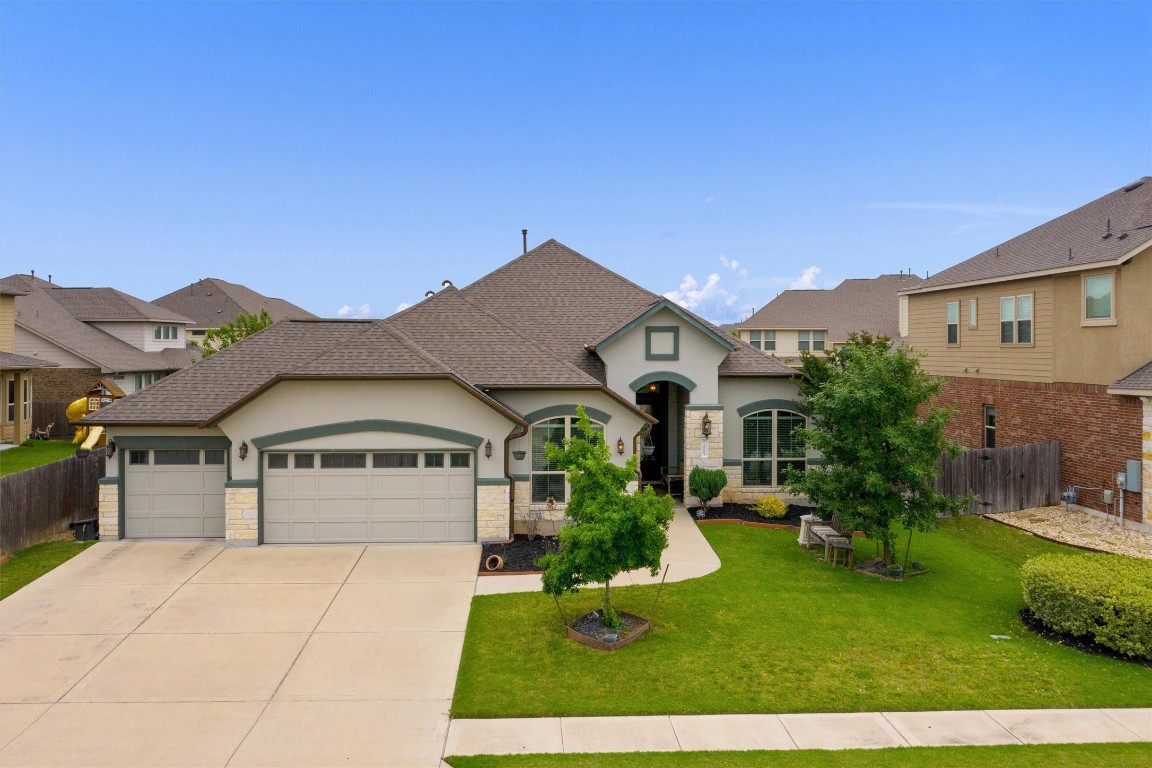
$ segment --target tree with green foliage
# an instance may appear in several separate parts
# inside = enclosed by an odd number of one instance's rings
[[[942,382],[929,376],[920,366],[918,358],[903,348],[893,347],[889,339],[865,334],[852,337],[849,344],[823,357],[804,355],[802,370],[807,379],[801,386],[801,410],[808,418],[808,427],[798,432],[807,447],[823,454],[824,463],[801,472],[789,469],[786,482],[793,493],[803,494],[826,511],[839,514],[844,524],[883,544],[884,563],[891,563],[897,524],[920,532],[937,528],[939,515],[958,513],[968,501],[937,494],[932,486],[942,451],[955,456],[959,447],[945,438],[944,430],[952,411],[929,404],[941,391]]]
[[[706,508],[710,501],[718,497],[727,483],[727,476],[723,469],[710,469],[698,465],[693,468],[689,475],[689,493],[699,499],[702,507]]]
[[[545,555],[538,563],[543,569],[543,591],[554,596],[576,591],[586,583],[603,583],[603,621],[606,626],[620,627],[618,613],[611,601],[610,583],[620,572],[647,567],[654,576],[658,573],[662,554],[668,543],[668,528],[673,515],[672,498],[657,496],[649,487],[635,493],[626,492],[627,484],[636,479],[637,459],[634,454],[623,467],[613,464],[608,446],[600,435],[596,434],[584,409],[577,409],[577,427],[562,446],[547,444],[548,460],[566,472],[571,491],[565,514],[573,521],[558,532],[559,551]]]
[[[259,314],[239,314],[233,322],[207,331],[201,344],[202,356],[207,357],[273,324],[273,319],[266,309],[261,309]]]

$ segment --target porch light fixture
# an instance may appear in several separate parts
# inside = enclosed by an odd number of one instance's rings
[[[493,447],[491,441],[487,440],[484,446],[484,453],[486,458],[490,458],[492,455]]]
[[[623,455],[625,448],[625,444],[621,436],[618,440],[616,446],[618,454]]]
[[[114,455],[116,450],[116,445],[114,440],[108,440],[106,446],[107,452],[106,454],[108,458]]]
[[[648,392],[653,393],[659,393],[659,382],[653,382],[648,385]]]
[[[248,454],[248,446],[246,442],[242,441],[238,449],[238,455],[241,460],[245,460]]]
[[[702,435],[707,438],[711,435],[712,422],[706,412],[703,418],[701,424]]]

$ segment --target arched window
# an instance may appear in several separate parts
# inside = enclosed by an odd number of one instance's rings
[[[550,443],[561,447],[564,440],[579,433],[576,416],[565,416],[548,419],[532,425],[531,432],[532,466],[531,477],[531,502],[535,504],[545,504],[551,497],[558,505],[567,501],[567,485],[564,471],[548,460],[545,446]],[[592,430],[598,439],[603,439],[604,425],[597,422],[592,422]]]
[[[805,426],[805,418],[800,414],[788,410],[772,409],[755,412],[744,417],[743,422],[743,485],[779,487],[785,481],[785,468],[790,466],[800,471],[806,469],[805,448],[795,431]]]

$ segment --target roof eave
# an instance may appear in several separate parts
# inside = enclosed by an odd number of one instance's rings
[[[1124,387],[1107,387],[1107,394],[1141,397],[1152,397],[1152,388],[1145,389]]]
[[[978,286],[1062,274],[1066,274],[1106,267],[1120,266],[1138,255],[1145,250],[1152,249],[1152,239],[1118,257],[1111,259],[1082,263],[1070,266],[968,281],[947,284],[935,286],[912,288],[896,292],[898,296],[912,295]]]
[[[664,298],[655,303],[647,310],[637,317],[616,329],[604,339],[585,347],[590,351],[598,352],[621,338],[662,309],[667,309],[730,351],[735,350],[735,345],[722,335],[693,318],[672,301]]]

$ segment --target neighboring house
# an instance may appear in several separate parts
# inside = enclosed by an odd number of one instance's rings
[[[734,326],[740,337],[754,347],[779,358],[793,366],[799,366],[801,351],[828,352],[847,343],[849,334],[864,331],[898,340],[904,335],[904,304],[897,292],[920,285],[922,279],[912,274],[895,274],[869,279],[847,279],[831,290],[786,290],[746,320]]]
[[[46,424],[33,426],[33,391],[32,370],[57,366],[55,362],[15,354],[15,298],[26,293],[7,281],[0,281],[0,392],[4,396],[0,406],[0,442],[20,444],[30,438],[33,428],[43,428]]]
[[[30,275],[14,275],[3,279],[5,283],[23,293],[15,298],[15,352],[26,357],[57,362],[60,367],[39,369],[33,373],[33,382],[39,400],[67,403],[79,397],[106,378],[126,393],[143,389],[168,374],[191,364],[198,355],[185,347],[185,328],[191,321],[187,318],[111,288],[66,288]]]
[[[317,319],[317,316],[283,299],[267,297],[243,285],[228,282],[218,278],[205,278],[157,299],[151,303],[191,319],[187,332],[192,342],[205,336],[207,331],[233,321],[241,314],[255,315],[266,309],[274,321],[285,320]]]
[[[545,444],[559,444],[574,431],[577,406],[583,405],[619,465],[650,443],[653,455],[640,465],[648,482],[701,465],[727,470],[729,499],[748,499],[778,490],[784,466],[805,467],[806,455],[792,431],[801,424],[793,371],[674,304],[550,240],[461,290],[451,285],[386,320],[309,320],[280,322],[86,419],[106,426],[117,450],[101,489],[100,524],[102,537],[214,536],[241,543],[507,540],[519,521],[535,518],[561,521],[568,491],[565,475],[546,459]]]
[[[923,365],[930,373],[948,377],[942,401],[957,408],[950,435],[970,448],[1010,446],[1035,441],[1059,440],[1062,445],[1061,484],[1078,486],[1078,503],[1084,507],[1107,512],[1100,489],[1116,490],[1116,474],[1127,470],[1128,461],[1143,462],[1142,475],[1149,478],[1152,449],[1148,438],[1152,417],[1149,364],[1152,359],[1152,178],[1145,177],[944,271],[908,291],[909,343],[927,354]],[[1125,516],[1133,521],[1147,521],[1152,509],[1152,486],[1144,481],[1142,493],[1124,493]]]

